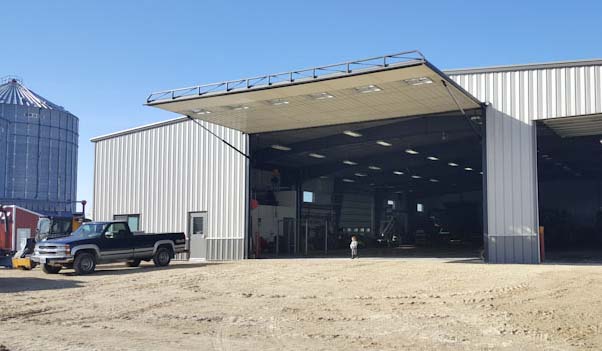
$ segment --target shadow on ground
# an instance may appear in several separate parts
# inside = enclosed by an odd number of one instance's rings
[[[200,263],[173,263],[166,267],[157,267],[151,264],[143,264],[138,267],[126,267],[125,265],[121,264],[101,265],[97,266],[95,272],[90,275],[92,276],[114,276],[136,274],[147,273],[155,271],[167,271],[176,270],[197,268],[210,265],[217,265],[222,263],[211,262],[211,263],[206,262]],[[68,276],[75,276],[73,270],[67,269],[61,271],[61,275]]]
[[[31,277],[14,277],[6,278],[0,277],[0,294],[5,293],[11,293],[27,291],[52,290],[76,288],[83,286],[81,281],[75,280],[50,279]]]

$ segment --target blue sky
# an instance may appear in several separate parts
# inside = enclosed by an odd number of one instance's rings
[[[153,91],[276,72],[415,49],[421,50],[430,61],[441,69],[602,57],[602,2],[598,1],[364,1],[164,1],[80,1],[10,1],[1,3],[2,31],[0,49],[0,76],[12,74],[22,76],[26,85],[43,96],[65,107],[80,118],[78,199],[92,200],[93,146],[89,141],[91,137],[174,117],[169,113],[143,106],[146,96]]]

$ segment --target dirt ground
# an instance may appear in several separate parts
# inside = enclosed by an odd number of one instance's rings
[[[100,271],[90,276],[46,275],[38,269],[30,272],[0,269],[0,346],[1,350],[358,350],[602,350],[602,266],[554,265],[489,265],[472,262],[446,262],[430,260],[326,259],[292,260],[251,260],[242,262],[211,264],[176,263],[164,270],[147,265],[134,269],[117,266],[99,266]]]

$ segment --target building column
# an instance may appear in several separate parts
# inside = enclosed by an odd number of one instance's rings
[[[490,105],[486,108],[485,162],[484,166],[485,214],[484,228],[488,263],[539,263],[537,176],[537,155],[536,127],[533,121],[520,120],[500,111]]]

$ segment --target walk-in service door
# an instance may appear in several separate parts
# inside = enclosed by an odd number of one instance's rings
[[[206,240],[207,212],[195,212],[189,214],[189,229],[190,251],[190,259],[206,259]]]

